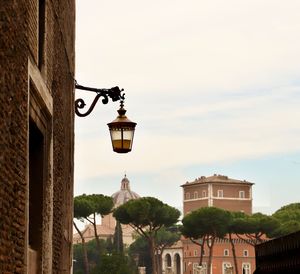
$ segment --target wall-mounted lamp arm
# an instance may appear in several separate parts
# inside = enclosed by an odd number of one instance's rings
[[[75,81],[75,89],[77,89],[89,91],[97,93],[97,94],[88,110],[84,113],[80,113],[78,109],[83,109],[86,105],[83,99],[80,98],[75,100],[75,112],[77,116],[82,117],[88,116],[91,113],[100,97],[102,96],[103,97],[102,102],[103,104],[107,104],[109,102],[109,98],[111,98],[113,102],[120,100],[124,101],[125,97],[125,93],[121,94],[123,90],[118,87],[117,86],[110,89],[102,89],[87,87],[80,85]]]

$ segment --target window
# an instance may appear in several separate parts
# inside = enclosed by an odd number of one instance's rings
[[[217,197],[218,197],[222,198],[223,196],[223,190],[218,190],[217,193]]]
[[[245,191],[239,191],[239,198],[244,199],[245,197]]]
[[[243,250],[243,255],[244,257],[248,257],[249,255],[249,254],[248,250]]]
[[[194,255],[196,258],[197,254],[197,250],[194,250]]]
[[[41,266],[38,259],[42,253],[42,248],[43,236],[41,227],[43,227],[43,195],[44,173],[44,136],[34,121],[30,119],[29,128],[29,231],[28,235],[29,251],[29,265],[31,269],[35,269],[39,272]]]
[[[45,28],[46,20],[45,22],[46,14],[46,7],[45,0],[39,0],[38,5],[38,66],[40,70],[41,68],[44,63],[44,57],[45,39]]]
[[[203,190],[202,193],[202,197],[206,197],[206,190]]]
[[[167,267],[171,267],[172,266],[172,262],[170,254],[166,254],[165,259],[165,264]]]
[[[197,199],[198,197],[198,192],[196,190],[194,193],[194,199]]]
[[[242,266],[242,274],[251,274],[251,267],[250,263],[243,263]]]
[[[190,193],[188,191],[186,194],[186,199],[190,199]]]
[[[229,250],[228,249],[224,249],[224,256],[229,256]]]
[[[229,274],[229,273],[231,274],[232,272],[232,268],[230,263],[228,262],[223,262],[222,267],[222,274]]]

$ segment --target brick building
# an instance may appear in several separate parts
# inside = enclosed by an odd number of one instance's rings
[[[212,206],[220,208],[231,211],[241,211],[247,214],[252,214],[252,187],[253,183],[228,178],[227,176],[219,175],[215,175],[208,177],[203,176],[194,180],[193,182],[187,182],[182,186],[183,190],[183,205],[184,215],[195,209],[203,207]]]
[[[252,214],[252,187],[253,183],[229,178],[227,176],[215,175],[208,177],[200,177],[191,182],[187,182],[181,186],[183,189],[183,210],[185,215],[194,210],[204,207],[214,206],[231,211],[242,211],[248,214]],[[165,273],[186,274],[209,274],[206,272],[209,251],[206,245],[203,256],[203,268],[199,268],[200,247],[184,237],[181,241],[182,245],[176,249],[172,248],[167,248],[163,253],[164,269]],[[217,239],[214,246],[214,254],[212,260],[212,274],[222,274],[233,273],[232,268],[234,264],[231,246],[228,239]],[[255,254],[254,247],[244,242],[237,238],[234,238],[239,273],[244,274],[251,274],[255,269]]]
[[[19,1],[2,1],[0,8],[1,17],[0,62],[1,75],[0,112],[0,273],[70,273],[71,268],[73,192],[74,88],[74,76],[75,1],[43,0],[21,0]]]

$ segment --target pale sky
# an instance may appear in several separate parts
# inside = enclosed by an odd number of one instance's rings
[[[182,208],[182,184],[201,176],[209,176],[215,173],[255,183],[253,187],[253,210],[271,213],[288,203],[300,202],[300,0],[294,0],[206,0],[156,0],[150,1],[138,0],[118,1],[82,0],[76,2],[76,78],[79,84],[92,87],[107,88],[118,86],[125,89],[126,96],[125,105],[128,117],[137,123],[132,152],[124,155],[112,152],[107,124],[117,116],[118,102],[104,105],[99,101],[91,115],[85,118],[76,117],[75,142],[75,195],[86,193],[99,193],[110,195],[119,190],[121,180],[126,172],[132,190],[143,196],[153,196],[172,206]],[[76,95],[92,100],[87,92],[77,90]]]

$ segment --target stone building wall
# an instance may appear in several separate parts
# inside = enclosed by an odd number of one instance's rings
[[[4,1],[0,6],[1,21],[0,28],[0,69],[1,73],[0,80],[1,87],[0,98],[0,261],[0,273],[32,273],[31,270],[41,273],[70,273],[71,264],[73,179],[74,106],[74,58],[75,0],[66,1],[52,0],[48,1],[28,0]],[[35,254],[29,247],[30,240],[28,235],[30,230],[40,232],[40,239],[33,240],[41,243]],[[28,215],[36,210],[41,217],[38,221]],[[29,261],[37,255],[38,270]],[[45,10],[44,17],[39,18],[38,11],[44,6]],[[35,184],[30,180],[35,176],[42,179]],[[32,202],[36,203],[35,209],[29,205]],[[39,19],[43,19],[44,25],[40,25]],[[42,164],[38,163],[37,159],[41,159]],[[44,27],[43,33],[38,31]],[[42,142],[38,148],[38,141]],[[42,153],[36,153],[40,149]]]

